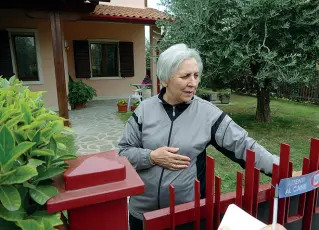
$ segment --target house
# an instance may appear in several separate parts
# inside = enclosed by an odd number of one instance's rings
[[[147,8],[147,0],[107,0],[103,1],[89,0],[17,0],[0,2],[0,75],[7,77],[15,75],[34,91],[47,91],[44,96],[45,105],[59,112],[61,116],[68,118],[68,107],[67,98],[69,76],[74,80],[81,80],[96,89],[98,99],[120,98],[127,97],[134,88],[129,84],[141,82],[145,75],[146,70],[145,53],[145,25],[150,26],[150,37],[152,46],[159,40],[160,29],[155,26],[156,19],[165,19],[165,14],[155,9]],[[154,74],[155,64],[153,60],[151,67]],[[157,87],[154,83],[152,90],[155,94]]]

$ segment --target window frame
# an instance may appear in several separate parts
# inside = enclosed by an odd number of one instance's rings
[[[38,79],[37,81],[30,81],[21,79],[19,79],[23,81],[24,85],[29,85],[44,84],[42,66],[42,62],[40,54],[40,44],[39,40],[38,31],[37,29],[13,28],[7,28],[7,30],[9,34],[10,52],[11,52],[12,65],[14,73],[17,73],[17,65],[15,51],[13,41],[13,35],[26,35],[30,34],[34,35],[35,42],[36,56],[37,63]]]
[[[120,58],[119,45],[120,41],[119,40],[101,39],[88,39],[89,53],[90,69],[91,73],[90,80],[105,80],[109,79],[111,80],[122,79],[121,75],[120,62]],[[117,58],[118,72],[117,76],[103,76],[95,77],[93,76],[92,65],[91,45],[91,44],[116,44],[117,46]]]

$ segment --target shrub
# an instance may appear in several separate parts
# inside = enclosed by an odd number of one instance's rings
[[[69,89],[68,100],[72,108],[73,108],[77,105],[86,105],[89,101],[93,99],[94,96],[97,96],[96,91],[94,88],[88,85],[81,81],[69,81]]]
[[[213,91],[209,89],[203,88],[198,88],[196,91],[196,95],[201,98],[205,100],[210,101],[211,93],[212,95]]]
[[[64,172],[67,166],[65,160],[72,159],[76,157],[75,155],[60,155],[62,151],[58,151],[67,147],[59,141],[68,133],[73,131],[64,125],[64,119],[60,117],[54,112],[44,107],[42,96],[43,92],[32,92],[18,80],[12,77],[9,81],[0,77],[0,223],[1,229],[53,229],[53,226],[61,225],[60,213],[52,214],[47,213],[44,206],[48,199],[54,196],[58,193],[57,189],[51,185],[53,181],[52,178]]]

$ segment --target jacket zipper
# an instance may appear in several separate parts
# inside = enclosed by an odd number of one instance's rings
[[[162,179],[164,171],[164,168],[163,168],[160,176],[158,190],[157,203],[158,203],[157,207],[158,205],[158,209],[160,209],[160,192]],[[169,147],[170,146],[171,136],[173,125],[175,114],[175,106],[173,106],[173,113],[172,111],[173,118],[171,122],[171,124],[169,133],[168,142],[167,146]]]

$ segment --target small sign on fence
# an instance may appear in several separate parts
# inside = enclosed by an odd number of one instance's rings
[[[296,177],[284,179],[280,180],[279,187],[279,198],[284,198],[293,196],[308,192],[315,189],[319,187],[319,170],[308,174]]]

